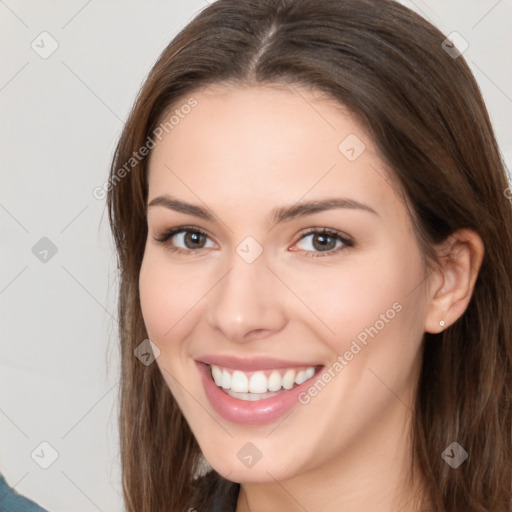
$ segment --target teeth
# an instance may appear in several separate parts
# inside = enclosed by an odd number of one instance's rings
[[[290,369],[285,374],[282,383],[283,388],[288,390],[293,388],[292,387],[294,386],[296,373],[294,370]]]
[[[231,375],[225,370],[223,370],[222,373],[222,383],[221,385],[223,389],[230,389],[231,385]]]
[[[234,398],[247,401],[256,401],[264,399],[269,398],[278,394],[280,394],[276,392],[272,393],[271,392],[261,393],[237,393],[227,389],[226,393]]]
[[[282,386],[282,380],[281,376],[278,371],[273,371],[269,377],[267,383],[267,389],[270,391],[278,391]]]
[[[230,388],[233,392],[246,393],[248,392],[248,382],[249,384],[248,378],[246,374],[237,370],[232,373],[231,379],[231,386]]]
[[[216,366],[212,366],[211,369],[212,376],[217,386],[222,387],[223,378],[223,374],[222,370],[218,367]]]
[[[306,380],[310,379],[315,373],[315,368],[313,367],[311,367],[305,370],[306,375]]]
[[[296,384],[300,384],[307,380],[306,373],[305,371],[301,371],[297,373],[295,380],[298,383]]]
[[[260,395],[260,399],[265,397],[263,395],[273,394],[283,388],[287,390],[301,384],[312,377],[315,373],[315,367],[310,367],[298,370],[292,369],[288,369],[284,371],[273,370],[267,377],[268,372],[261,371],[245,373],[239,370],[230,371],[211,364],[211,375],[217,386],[222,388],[227,391],[232,396],[247,400],[257,399],[250,396],[251,393]]]
[[[267,379],[262,372],[255,372],[250,378],[248,386],[248,391],[251,393],[263,393],[267,392]]]

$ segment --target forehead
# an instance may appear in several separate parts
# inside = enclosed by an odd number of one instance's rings
[[[307,195],[309,199],[338,194],[362,201],[386,202],[394,192],[389,173],[376,153],[373,141],[352,115],[340,104],[318,91],[295,86],[281,86],[235,87],[216,84],[190,94],[176,103],[164,120],[174,114],[174,123],[153,149],[149,169],[149,197],[165,193],[179,193],[182,197],[195,202],[202,193],[217,204],[233,204],[246,205],[250,202],[295,202]],[[179,108],[190,103],[191,97],[196,105],[192,108]]]
[[[315,89],[306,89],[302,86],[295,85],[271,84],[249,87],[238,87],[225,84],[214,84],[190,94],[175,102],[163,121],[173,118],[173,122],[164,135],[173,133],[172,140],[168,141],[170,145],[178,146],[185,138],[189,140],[193,130],[194,141],[205,149],[222,148],[221,142],[231,146],[231,154],[242,153],[261,153],[258,148],[273,149],[275,156],[281,148],[281,153],[300,154],[301,148],[288,145],[298,140],[307,145],[302,152],[315,145],[319,150],[338,153],[338,138],[344,134],[357,133],[370,147],[373,143],[343,105]],[[194,108],[189,108],[185,105],[192,99],[196,102]],[[234,144],[243,140],[243,146]]]

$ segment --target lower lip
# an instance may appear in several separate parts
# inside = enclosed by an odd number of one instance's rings
[[[270,423],[280,418],[298,404],[298,395],[310,386],[311,378],[296,387],[278,394],[272,397],[255,401],[247,401],[234,398],[230,396],[217,386],[211,377],[209,365],[204,363],[196,362],[200,373],[207,397],[215,411],[225,419],[233,423],[249,425],[257,425]]]

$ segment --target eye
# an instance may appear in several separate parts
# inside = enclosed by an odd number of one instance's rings
[[[161,233],[153,239],[156,241],[166,246],[168,250],[181,254],[189,254],[195,252],[199,249],[208,248],[205,244],[208,235],[200,229],[188,226],[179,226],[181,227],[172,228]],[[186,247],[177,247],[175,243],[183,245]]]
[[[310,230],[301,236],[299,242],[305,241],[310,236],[310,240],[304,244],[307,248],[303,249],[306,253],[306,256],[311,257],[320,257],[332,255],[340,251],[345,247],[350,247],[354,246],[354,241],[350,238],[341,234],[340,232],[326,228]]]
[[[201,249],[215,246],[215,243],[207,247],[206,243],[209,238],[207,234],[198,228],[190,226],[182,226],[173,228],[164,231],[154,238],[157,242],[166,246],[166,248],[172,252],[185,255],[194,253]],[[300,243],[310,237],[309,242],[304,244],[307,247],[300,249],[309,257],[318,257],[329,256],[334,254],[345,248],[354,246],[354,242],[350,237],[342,235],[340,232],[326,228],[312,229],[302,235],[299,241]],[[175,244],[180,244],[185,247],[179,247]]]

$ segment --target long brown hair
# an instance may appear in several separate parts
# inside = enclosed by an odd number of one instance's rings
[[[121,401],[119,423],[124,496],[128,512],[183,512],[192,507],[205,511],[214,487],[229,492],[232,486],[213,471],[210,475],[211,488],[200,488],[194,477],[200,466],[200,450],[156,364],[144,365],[134,356],[134,350],[147,336],[139,303],[138,278],[147,235],[146,212],[148,159],[151,153],[140,156],[169,111],[186,102],[202,87],[221,82],[240,87],[261,84],[297,84],[325,92],[346,108],[367,128],[387,165],[392,169],[412,210],[416,234],[428,264],[436,262],[434,246],[460,227],[474,229],[484,241],[485,254],[471,301],[459,320],[439,334],[425,333],[422,367],[413,416],[413,458],[422,470],[434,509],[443,512],[511,512],[512,452],[512,208],[506,192],[508,185],[504,166],[483,99],[464,58],[445,51],[443,34],[413,11],[391,0],[218,0],[193,19],[164,50],[142,87],[117,146],[110,171],[107,200],[109,219],[117,250],[120,282],[119,305],[119,332],[122,356]],[[458,469],[452,469],[440,455],[455,440],[470,456]]]

